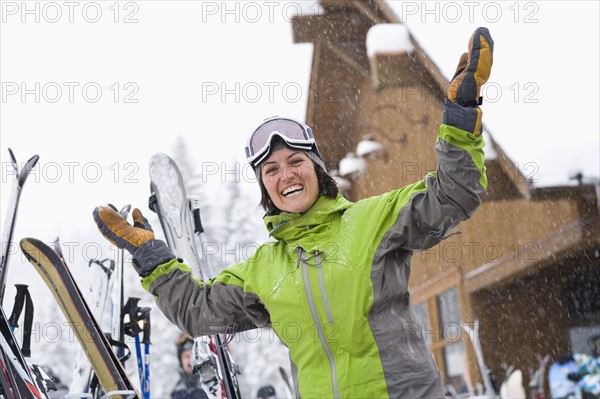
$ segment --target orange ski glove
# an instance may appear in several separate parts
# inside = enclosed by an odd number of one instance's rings
[[[175,257],[165,243],[156,239],[148,220],[144,217],[139,209],[135,208],[132,213],[134,222],[133,226],[114,209],[110,206],[98,206],[93,213],[94,220],[99,230],[104,237],[119,248],[127,250],[133,257],[133,263],[136,270],[142,277],[149,275],[157,266],[175,258]]]

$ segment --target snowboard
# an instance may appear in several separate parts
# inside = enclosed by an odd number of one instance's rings
[[[84,299],[66,264],[56,252],[43,242],[33,238],[25,238],[20,241],[20,246],[25,256],[35,268],[49,288],[63,313],[73,329],[74,334],[87,355],[106,397],[130,398],[139,396],[113,351],[109,342],[102,332],[97,322]]]
[[[194,277],[203,281],[212,277],[210,265],[207,259],[200,256],[197,243],[201,244],[203,231],[199,217],[199,208],[187,195],[184,182],[178,166],[174,160],[164,153],[157,153],[150,158],[149,169],[151,184],[151,194],[149,202],[150,209],[158,214],[169,248],[192,269]],[[218,334],[213,336],[215,342],[213,352],[217,359],[220,370],[222,386],[221,397],[233,399],[241,397],[236,377],[239,371],[232,359],[222,336]],[[192,361],[196,369],[208,371],[208,367],[202,367],[211,364],[210,356],[202,356]],[[194,354],[202,353],[202,349],[207,343],[200,338],[196,338]],[[207,392],[213,393],[213,389],[207,385]],[[204,380],[205,374],[200,376]]]

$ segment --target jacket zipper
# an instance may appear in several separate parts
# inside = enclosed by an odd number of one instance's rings
[[[325,287],[322,268],[320,260],[320,254],[318,251],[315,256],[316,256],[316,263],[318,271],[318,275],[320,286],[321,294],[323,299],[326,312],[329,324],[333,324],[333,319],[329,304],[329,303]]]
[[[303,250],[299,248],[298,260],[302,265],[302,272],[305,291],[308,300],[311,313],[314,322],[322,345],[330,364],[332,379],[332,386],[334,394],[334,398],[339,399],[340,397],[337,382],[336,363],[325,337],[324,331],[320,322],[314,300],[308,274],[308,266],[306,262],[303,258]],[[318,268],[320,272],[319,278],[322,294],[324,291],[324,287],[321,269],[320,270],[320,264]],[[330,309],[325,295],[324,298],[326,309]],[[328,318],[330,323],[332,323],[331,312],[328,310]],[[317,264],[319,264],[319,257],[317,256]]]

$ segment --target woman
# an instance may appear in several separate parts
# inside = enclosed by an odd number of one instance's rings
[[[355,203],[349,202],[338,194],[335,184],[326,171],[311,130],[305,124],[286,118],[272,118],[262,123],[251,135],[246,150],[248,160],[257,174],[262,194],[261,203],[267,211],[264,222],[275,242],[262,245],[251,258],[225,270],[209,282],[192,280],[190,269],[173,255],[164,243],[156,239],[139,210],[134,211],[134,226],[130,225],[109,207],[95,208],[94,218],[102,234],[118,246],[131,251],[144,288],[156,297],[158,306],[169,319],[187,333],[194,336],[224,332],[228,326],[236,324],[239,331],[270,324],[289,349],[297,396],[305,398],[349,397],[358,398],[444,398],[439,372],[425,344],[411,305],[408,284],[412,254],[440,242],[449,229],[471,216],[478,206],[487,183],[483,161],[479,99],[480,86],[488,80],[492,62],[493,43],[487,29],[478,27],[447,91],[448,98],[436,145],[439,161],[438,170],[415,184]]]

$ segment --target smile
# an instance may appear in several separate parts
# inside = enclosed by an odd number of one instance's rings
[[[304,188],[302,185],[296,184],[297,185],[290,186],[283,190],[282,195],[287,198],[294,197],[298,195],[302,192]]]

